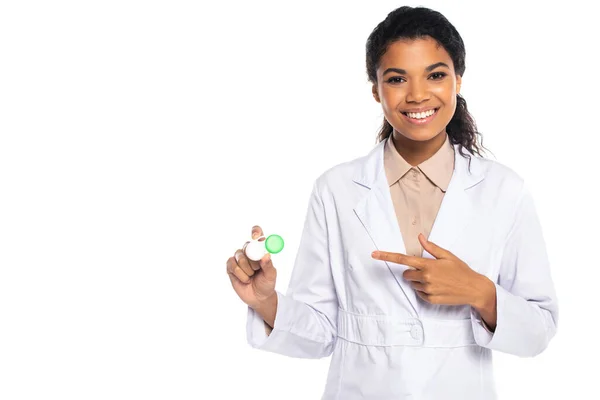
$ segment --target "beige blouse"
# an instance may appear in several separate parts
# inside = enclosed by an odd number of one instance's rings
[[[428,238],[445,193],[448,187],[454,168],[454,149],[447,136],[443,145],[432,157],[418,165],[413,167],[399,154],[394,145],[392,136],[386,143],[384,153],[384,166],[398,222],[402,235],[407,255],[416,256],[422,256],[423,249],[418,240],[418,234],[421,233]]]

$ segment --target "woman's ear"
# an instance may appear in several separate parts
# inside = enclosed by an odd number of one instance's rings
[[[462,77],[460,75],[456,75],[456,90],[457,96],[460,92],[460,90],[462,81]]]
[[[380,103],[380,98],[377,89],[377,84],[373,84],[372,89],[372,93],[375,100],[379,103]]]

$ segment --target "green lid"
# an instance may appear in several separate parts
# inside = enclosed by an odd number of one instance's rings
[[[284,244],[283,238],[279,235],[273,234],[266,238],[265,243],[265,247],[268,252],[272,254],[276,254],[282,251]]]

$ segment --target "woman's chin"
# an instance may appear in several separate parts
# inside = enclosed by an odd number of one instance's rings
[[[427,132],[406,132],[397,131],[397,133],[401,136],[400,140],[406,139],[407,140],[418,142],[424,142],[429,141],[433,139],[439,135],[439,132],[435,133]]]

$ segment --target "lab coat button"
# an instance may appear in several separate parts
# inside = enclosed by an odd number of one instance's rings
[[[416,340],[420,340],[422,336],[422,329],[420,326],[416,325],[413,325],[411,329],[411,336]]]

